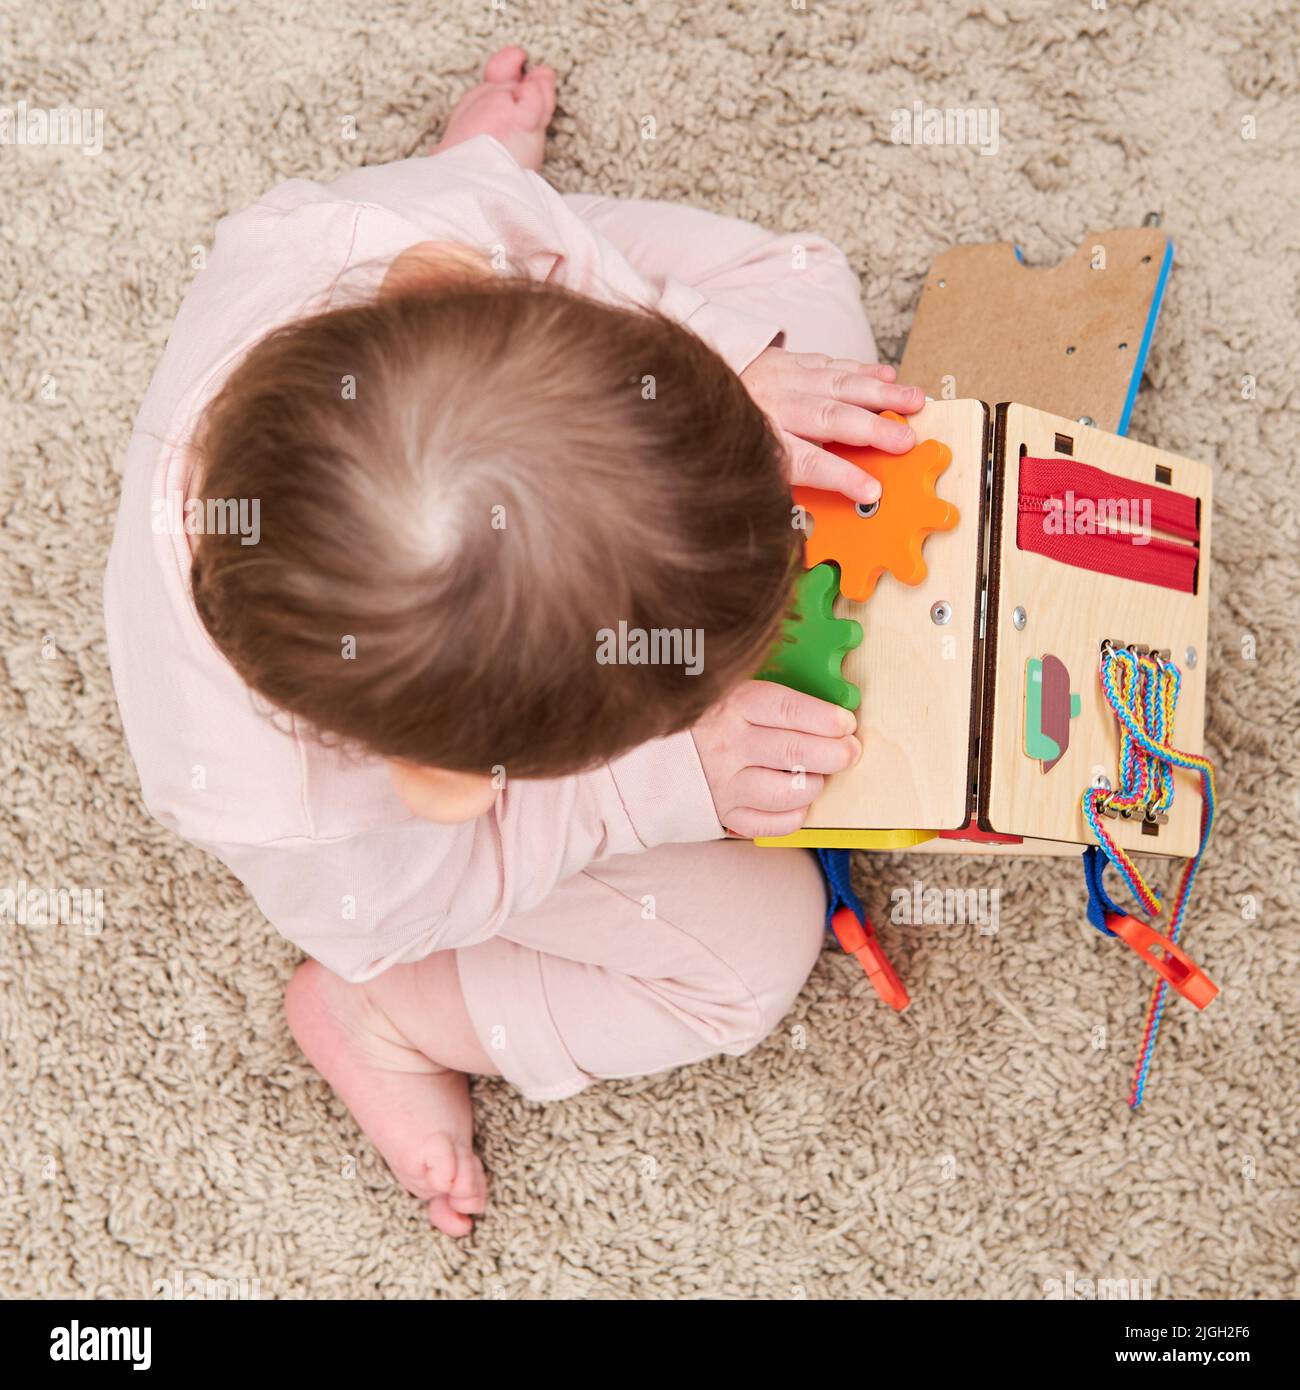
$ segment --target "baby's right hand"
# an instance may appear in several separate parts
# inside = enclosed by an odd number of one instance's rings
[[[843,771],[858,761],[863,748],[853,733],[857,723],[852,714],[838,706],[768,681],[748,680],[703,717],[692,732],[721,824],[742,837],[786,835],[802,827],[808,807],[821,791],[825,774]]]

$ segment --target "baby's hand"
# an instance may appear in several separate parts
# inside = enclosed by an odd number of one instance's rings
[[[904,453],[916,443],[911,427],[881,418],[875,411],[891,410],[902,415],[917,412],[925,402],[922,389],[895,384],[895,368],[814,354],[797,354],[769,346],[740,375],[751,396],[777,426],[789,453],[791,483],[842,493],[854,502],[871,503],[881,494],[878,481],[858,467],[817,446],[829,442],[871,446],[892,453]]]
[[[728,830],[745,837],[786,835],[802,828],[807,808],[823,788],[824,775],[844,770],[856,763],[863,749],[853,733],[857,723],[851,714],[838,706],[768,681],[747,681],[705,715],[692,731],[720,822]]]

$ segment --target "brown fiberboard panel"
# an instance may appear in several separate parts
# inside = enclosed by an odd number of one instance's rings
[[[1011,243],[955,247],[939,256],[929,271],[899,371],[900,380],[922,387],[933,399],[976,398],[989,402],[1014,401],[1077,421],[1086,416],[1102,429],[1119,430],[1170,242],[1159,228],[1142,227],[1090,233],[1073,255],[1057,266],[1042,269],[1021,264]]]

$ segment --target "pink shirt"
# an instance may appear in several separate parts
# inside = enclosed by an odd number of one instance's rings
[[[289,939],[343,977],[358,981],[436,950],[476,944],[494,935],[511,915],[535,906],[561,881],[601,857],[723,835],[693,741],[687,732],[647,744],[590,773],[556,780],[510,782],[488,814],[465,826],[443,827],[413,817],[393,792],[383,762],[329,749],[259,702],[212,644],[195,611],[189,586],[190,539],[171,523],[192,483],[193,459],[187,448],[198,415],[240,356],[274,327],[336,304],[340,289],[377,288],[385,269],[405,248],[432,239],[472,246],[522,272],[609,301],[655,305],[699,333],[739,372],[779,334],[779,326],[717,304],[672,278],[647,281],[540,177],[520,169],[497,141],[481,136],[440,155],[355,171],[329,185],[293,179],[219,224],[211,257],[187,296],[135,424],[105,583],[106,624],[115,689],[147,808],[165,826],[217,856],[243,881],[269,920]]]

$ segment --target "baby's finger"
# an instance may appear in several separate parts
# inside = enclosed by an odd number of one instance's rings
[[[807,811],[776,813],[750,808],[738,808],[729,814],[726,829],[743,838],[752,839],[761,836],[782,836],[794,833],[803,827]]]
[[[751,680],[743,683],[735,693],[731,709],[752,725],[788,732],[801,732],[834,739],[853,733],[856,728],[856,719],[852,713],[835,704],[770,681]]]
[[[824,354],[806,353],[788,354],[788,359],[796,365],[806,368],[817,369],[834,369],[838,371],[858,372],[871,375],[882,381],[891,382],[896,381],[897,373],[893,366],[880,363],[865,363],[855,359],[833,358]],[[803,389],[796,385],[796,389]]]
[[[915,434],[911,427],[896,421],[883,419],[870,411],[826,396],[795,393],[781,401],[780,424],[786,430],[811,441],[830,441],[859,446],[868,445],[896,453],[904,452],[915,444]],[[899,388],[876,385],[878,389],[894,391]]]
[[[805,372],[799,390],[817,398],[831,399],[875,411],[891,410],[900,413],[913,413],[921,409],[925,402],[924,392],[919,387],[895,384],[861,372],[832,366]]]
[[[821,793],[825,779],[819,774],[784,772],[762,767],[746,767],[732,779],[731,790],[735,797],[748,808],[770,812],[789,812],[803,810]]]
[[[855,736],[851,734],[836,738],[822,737],[785,730],[756,727],[751,730],[742,747],[742,757],[755,769],[772,770],[782,777],[792,773],[813,774],[835,774],[852,766],[861,758],[862,746]]]
[[[787,454],[790,458],[790,480],[794,485],[818,489],[823,492],[843,492],[850,502],[874,502],[880,495],[880,482],[856,464],[793,434],[783,431]]]
[[[856,503],[868,504],[877,500],[882,492],[879,481],[861,468],[798,436],[782,432],[790,461],[789,474],[792,483],[825,491],[840,493]]]

